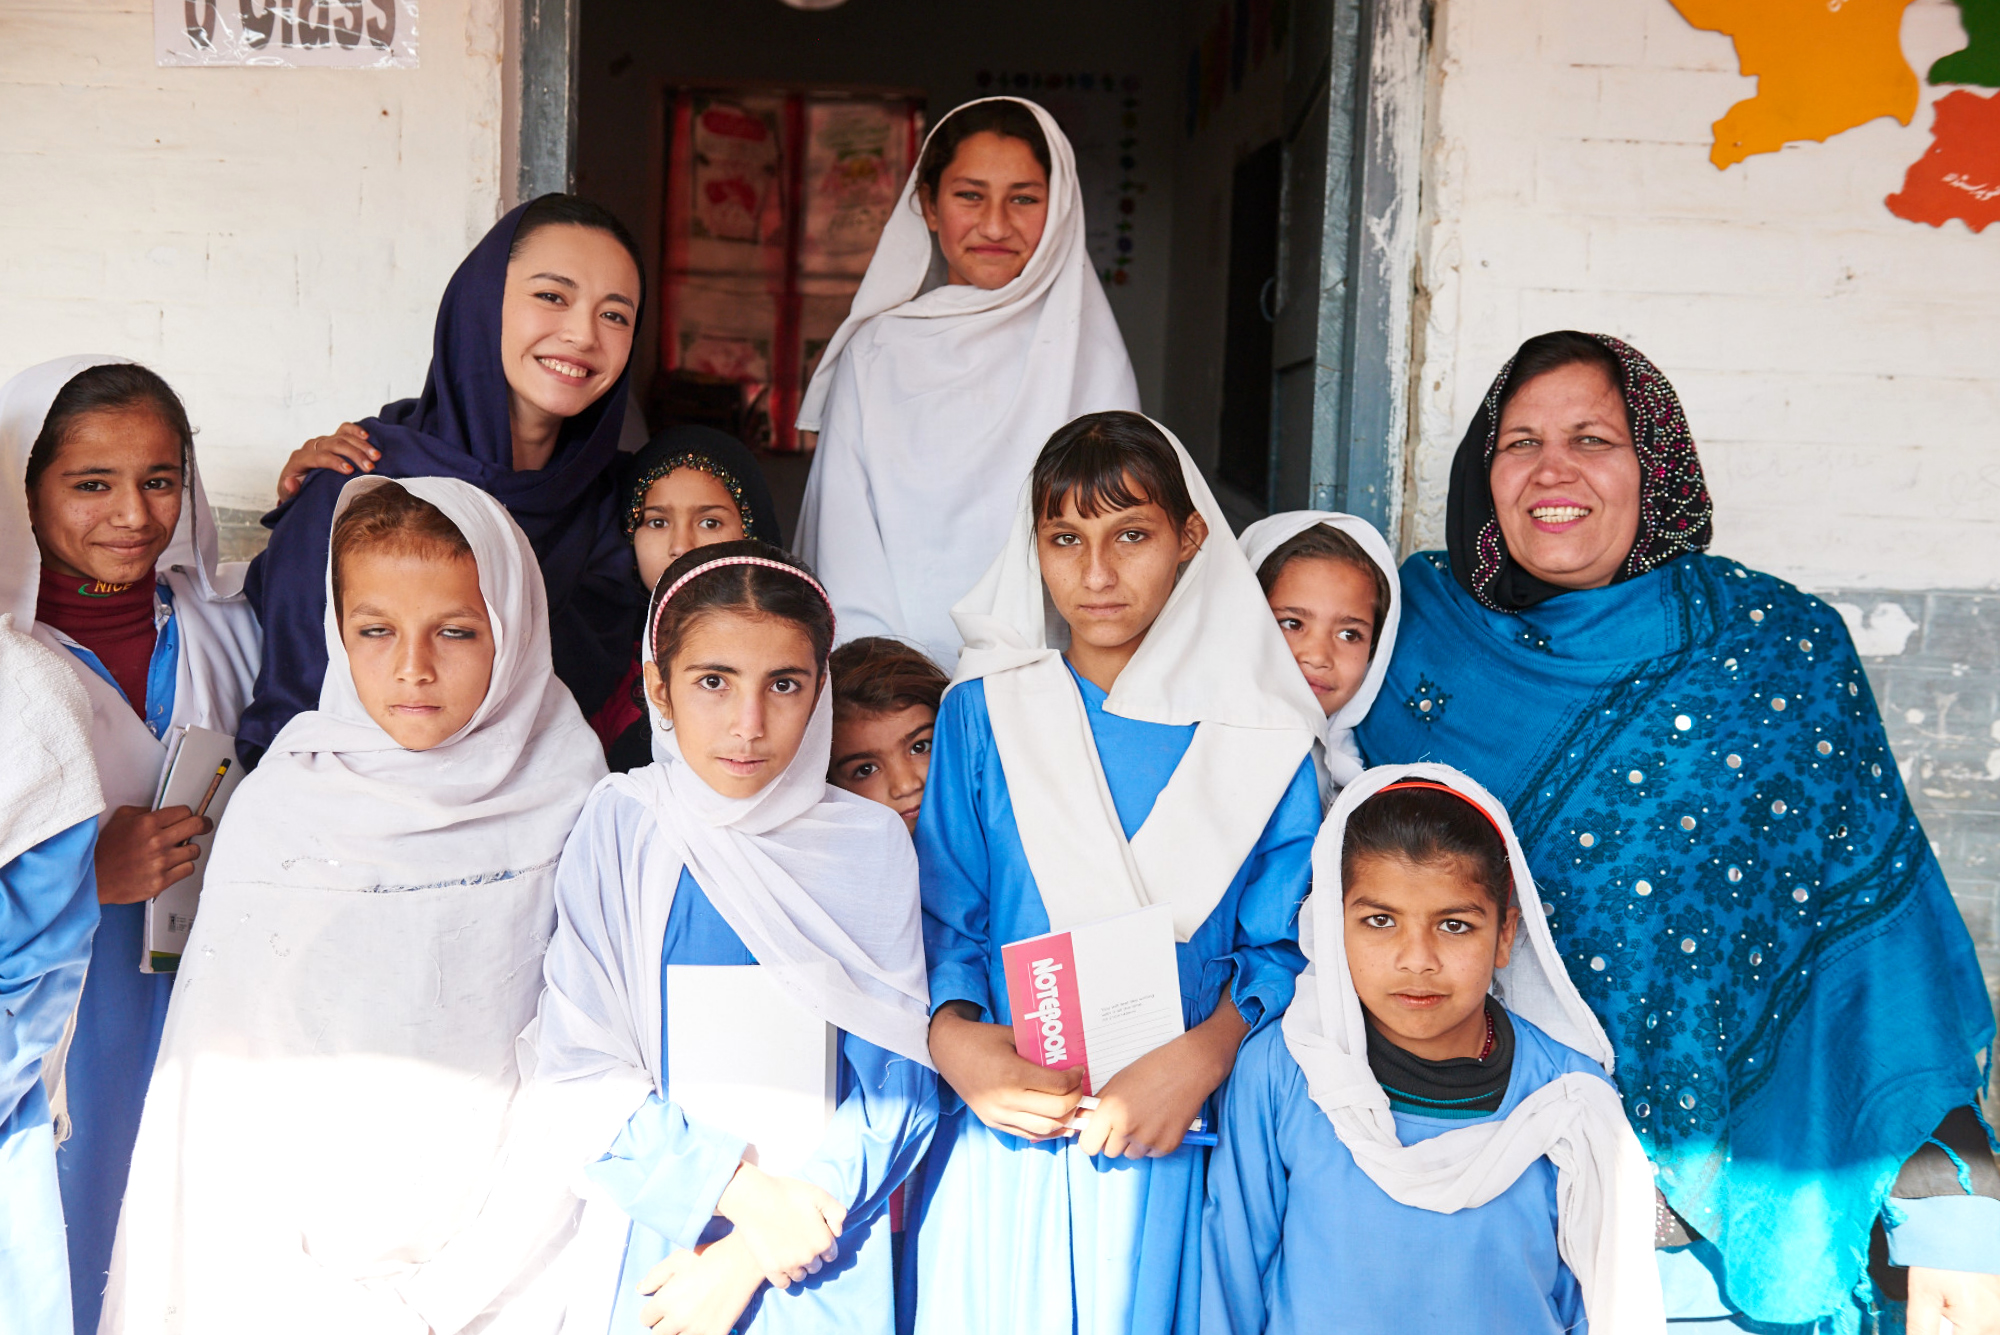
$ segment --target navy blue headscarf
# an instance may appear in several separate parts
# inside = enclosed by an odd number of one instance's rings
[[[631,626],[644,607],[619,517],[614,463],[626,406],[629,368],[597,402],[564,425],[549,465],[535,472],[513,469],[508,387],[500,355],[503,289],[510,248],[526,204],[502,217],[460,265],[445,289],[436,321],[432,361],[421,397],[393,402],[360,424],[381,456],[373,471],[390,478],[436,476],[466,480],[500,500],[523,530],[537,555],[547,589],[555,670],[587,712],[602,702],[625,667]],[[326,666],[324,581],[334,506],[347,475],[323,469],[309,474],[297,494],[262,519],[273,532],[266,550],[252,562],[245,590],[265,631],[264,654],[253,702],[243,715],[238,738],[246,754],[261,753],[292,716],[316,707]]]

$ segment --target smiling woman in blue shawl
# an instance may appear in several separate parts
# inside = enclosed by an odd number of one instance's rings
[[[1441,761],[1470,772],[1511,810],[1568,968],[1613,1041],[1625,1109],[1657,1168],[1662,1201],[1662,1271],[1675,1330],[1852,1331],[1880,1298],[1867,1268],[1873,1225],[1886,1223],[1889,1264],[1909,1269],[1912,1304],[1983,1331],[2000,1301],[2000,1210],[1985,1139],[1971,1111],[1994,1021],[1970,939],[1903,789],[1860,663],[1838,614],[1784,582],[1703,552],[1711,535],[1709,500],[1692,439],[1671,386],[1641,354],[1610,337],[1563,333],[1532,339],[1496,380],[1456,457],[1448,513],[1449,553],[1420,552],[1403,566],[1404,625],[1381,697],[1358,734],[1370,762]]]
[[[627,365],[640,313],[642,276],[636,246],[617,219],[598,206],[566,195],[546,195],[502,217],[463,261],[445,289],[436,320],[433,358],[421,397],[393,402],[359,425],[380,457],[371,470],[391,478],[434,476],[465,480],[501,501],[532,543],[547,591],[556,672],[587,714],[601,703],[622,672],[644,594],[632,578],[632,553],[619,521],[613,464],[626,406]],[[334,506],[347,477],[332,467],[308,473],[302,486],[263,521],[273,531],[267,549],[252,563],[245,590],[265,630],[264,656],[255,695],[237,734],[247,754],[260,753],[293,715],[316,706],[325,671],[324,574]]]

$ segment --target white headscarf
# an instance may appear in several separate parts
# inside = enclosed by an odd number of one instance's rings
[[[1179,461],[1184,482],[1210,533],[1107,696],[1106,711],[1122,717],[1170,725],[1199,724],[1194,739],[1137,835],[1126,841],[1095,747],[1082,698],[1062,658],[1069,631],[1047,601],[1040,569],[1030,483],[1017,484],[1014,523],[1003,551],[952,613],[966,641],[953,686],[982,678],[994,734],[1026,856],[1053,928],[1059,929],[1161,903],[1173,903],[1178,940],[1187,941],[1212,912],[1254,846],[1319,731],[1324,716],[1289,652],[1247,562],[1199,471],[1173,434],[1155,424]]]
[[[1388,1098],[1368,1063],[1366,1022],[1345,955],[1341,855],[1348,819],[1355,808],[1391,783],[1412,779],[1443,783],[1477,804],[1504,834],[1521,921],[1509,964],[1495,974],[1493,993],[1510,1012],[1612,1071],[1612,1046],[1562,965],[1523,852],[1503,806],[1469,777],[1446,765],[1416,764],[1372,768],[1342,790],[1314,846],[1314,890],[1301,912],[1301,945],[1310,961],[1282,1023],[1288,1048],[1306,1077],[1309,1092],[1363,1172],[1399,1204],[1444,1213],[1481,1206],[1507,1190],[1535,1161],[1546,1156],[1557,1169],[1558,1250],[1579,1282],[1591,1328],[1620,1334],[1664,1331],[1663,1307],[1653,1249],[1654,1183],[1650,1165],[1610,1081],[1582,1073],[1565,1074],[1524,1098],[1506,1118],[1464,1126],[1405,1147],[1400,1143]]]
[[[1391,659],[1400,622],[1401,606],[1400,582],[1394,556],[1380,532],[1367,519],[1344,513],[1309,510],[1276,514],[1251,524],[1238,538],[1253,573],[1258,571],[1278,547],[1314,526],[1323,525],[1351,536],[1386,578],[1390,601],[1361,685],[1349,702],[1323,721],[1320,754],[1328,784],[1323,785],[1324,797],[1353,781],[1365,769],[1351,732],[1366,716],[1378,696]]]
[[[151,806],[166,750],[117,690],[75,660],[68,637],[35,619],[42,559],[29,520],[25,481],[29,456],[57,395],[77,374],[92,367],[127,363],[127,359],[106,355],[77,355],[52,360],[23,371],[0,387],[0,609],[71,665],[91,702],[93,745],[109,811],[121,805]],[[157,576],[172,592],[175,617],[179,619],[181,652],[172,724],[201,726],[233,734],[252,693],[261,655],[261,633],[241,590],[247,568],[243,563],[219,564],[217,530],[191,449],[179,522],[157,566]]]
[[[541,956],[554,925],[553,872],[570,827],[604,766],[601,747],[552,669],[544,588],[532,547],[506,511],[486,493],[458,480],[418,478],[394,482],[444,512],[471,546],[496,649],[489,687],[473,717],[446,741],[422,753],[401,749],[360,704],[329,589],[325,624],[329,663],[318,710],[296,715],[238,789],[223,819],[178,980],[132,1164],[102,1325],[106,1332],[159,1331],[170,1307],[189,1328],[220,1332],[265,1330],[278,1303],[307,1331],[394,1329],[414,1311],[436,1330],[456,1330],[491,1306],[568,1221],[560,1170],[503,1181],[518,1084],[514,1047],[541,990]],[[362,476],[344,486],[335,519],[358,497],[391,481]]]
[[[1139,408],[1137,389],[1126,348],[1087,252],[1082,199],[1071,146],[1049,113],[1032,102],[1000,97],[1026,106],[1040,125],[1050,153],[1048,212],[1042,239],[1021,274],[998,290],[949,284],[927,287],[941,261],[919,207],[915,168],[885,228],[846,320],[823,351],[796,423],[820,434],[794,545],[830,588],[846,638],[889,633],[915,640],[941,663],[950,665],[960,644],[949,614],[1002,544],[1010,521],[1007,502],[1047,438],[1064,423],[1087,412]]]

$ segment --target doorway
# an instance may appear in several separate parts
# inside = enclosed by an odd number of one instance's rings
[[[795,99],[909,96],[927,121],[974,97],[1009,93],[1041,102],[1076,145],[1093,258],[1129,349],[1144,407],[1180,435],[1239,525],[1276,508],[1356,508],[1393,532],[1403,418],[1393,411],[1357,416],[1346,396],[1350,384],[1403,400],[1402,368],[1356,366],[1376,319],[1407,321],[1408,300],[1356,320],[1359,267],[1384,275],[1375,286],[1408,286],[1408,256],[1360,256],[1348,238],[1372,234],[1360,216],[1365,180],[1387,179],[1414,219],[1414,182],[1402,201],[1395,169],[1371,176],[1374,100],[1363,95],[1384,55],[1383,31],[1408,30],[1421,60],[1422,0],[1018,0],[996,24],[990,12],[927,0],[856,0],[807,13],[773,0],[525,0],[518,67],[549,72],[551,49],[568,44],[570,113],[531,117],[523,86],[519,182],[523,195],[568,183],[623,216],[651,255],[666,258],[675,110],[690,89],[728,87]],[[645,321],[634,376],[655,415],[686,412],[686,395],[653,393],[671,367],[656,318]],[[1356,429],[1382,432],[1368,460],[1357,463]],[[570,22],[527,21],[555,5]],[[1402,101],[1421,102],[1421,69]],[[568,140],[567,176],[550,175]]]

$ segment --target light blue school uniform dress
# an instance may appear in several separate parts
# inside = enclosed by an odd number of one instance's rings
[[[74,1279],[76,1335],[95,1332],[119,1214],[150,1076],[158,1053],[174,982],[173,973],[145,974],[138,969],[143,947],[145,904],[103,904],[65,1066],[70,1135],[60,1147],[57,1163],[68,1234],[69,1268]],[[164,578],[156,585],[156,596],[167,615],[156,617],[157,635],[148,670],[145,724],[154,737],[164,739],[174,718],[181,648],[181,618],[171,615],[174,597]],[[124,697],[121,689],[104,664],[89,650],[74,644],[65,646],[80,664]]]
[[[937,1138],[913,1201],[904,1277],[914,1288],[914,1327],[921,1335],[1077,1332],[1081,1335],[1149,1335],[1195,1328],[1205,1151],[1191,1145],[1158,1159],[1085,1157],[1069,1139],[1033,1144],[988,1128],[946,1088]],[[1049,931],[1050,924],[1023,850],[987,710],[982,680],[953,688],[943,701],[917,838],[932,1005],[970,1001],[987,1022],[1005,1022],[1006,994],[1001,947]],[[1296,945],[1296,912],[1308,888],[1310,849],[1321,819],[1315,774],[1309,759],[1301,765],[1250,854],[1207,919],[1177,951],[1185,1023],[1191,1027],[1208,1018],[1226,989],[1254,1029],[1269,1024],[1288,1006],[1303,959]],[[1123,719],[1104,710],[1106,692],[1073,674],[1125,837],[1137,833],[1194,737],[1194,728]]]
[[[786,1291],[762,1287],[735,1327],[743,1335],[839,1331],[841,1335],[892,1335],[895,1322],[888,1198],[923,1156],[936,1125],[936,1076],[930,1069],[848,1033],[841,1034],[840,1102],[816,1156],[795,1175],[822,1188],[848,1208],[837,1260]],[[610,1330],[617,1335],[644,1335],[638,1314],[647,1300],[635,1287],[669,1254],[723,1237],[732,1225],[713,1213],[747,1146],[723,1128],[691,1122],[677,1105],[652,1094],[624,1126],[608,1153],[586,1172],[632,1220]],[[671,1072],[665,971],[669,965],[756,965],[757,961],[684,867],[673,901],[660,960],[662,1061]],[[629,796],[604,794],[586,806],[557,875],[559,901],[585,892],[562,882],[619,867],[620,852],[653,817]]]
[[[8,1314],[0,1326],[29,1335],[61,1335],[72,1327],[69,1269],[50,1106],[41,1080],[43,1058],[58,1044],[81,989],[98,915],[94,862],[97,822],[94,815],[40,842],[0,868],[0,1305]]]
[[[1556,1171],[1546,1158],[1537,1161],[1505,1191],[1481,1207],[1445,1214],[1399,1204],[1362,1171],[1309,1091],[1304,1075],[1275,1024],[1244,1043],[1223,1104],[1204,1217],[1200,1330],[1205,1335],[1288,1335],[1337,1330],[1346,1335],[1454,1335],[1550,1335],[1587,1330],[1579,1285],[1557,1250]],[[1406,1146],[1479,1121],[1504,1119],[1531,1093],[1567,1073],[1603,1074],[1602,1066],[1516,1016],[1513,1070],[1498,1111],[1472,1119],[1393,1112],[1398,1137]]]

